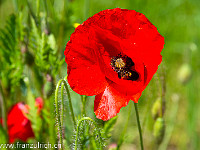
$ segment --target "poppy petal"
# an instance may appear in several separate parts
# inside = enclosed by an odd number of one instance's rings
[[[24,115],[29,112],[28,111],[27,106],[22,103],[18,103],[12,107],[8,114],[7,120],[8,130],[9,138],[9,142],[12,143],[16,140],[19,139],[25,141],[29,138],[34,137],[34,134],[32,129],[31,124],[27,117]]]
[[[122,107],[124,107],[128,104],[131,99],[135,102],[137,102],[141,94],[139,93],[131,97],[130,97],[123,95],[117,91],[113,88],[109,86],[108,85],[105,89],[105,91],[95,97],[94,107],[94,111],[96,115],[96,117],[105,121],[106,121],[113,117],[117,115]]]
[[[68,76],[68,81],[71,88],[76,92],[81,95],[86,95],[90,96],[99,94],[100,93],[104,90],[108,83],[107,82],[104,76],[100,70],[96,65],[92,65],[94,66],[89,66],[86,68],[82,68],[74,69],[70,70],[70,72]]]

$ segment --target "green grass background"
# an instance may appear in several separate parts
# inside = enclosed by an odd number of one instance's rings
[[[139,101],[139,110],[141,118],[144,140],[145,149],[156,149],[155,143],[152,132],[154,121],[151,112],[153,104],[160,95],[160,87],[158,81],[159,76],[166,79],[162,87],[166,86],[165,99],[166,106],[164,115],[166,130],[163,141],[159,147],[160,150],[168,149],[171,150],[196,150],[200,149],[200,91],[200,5],[200,0],[111,0],[46,0],[46,4],[41,0],[39,11],[41,17],[47,11],[47,21],[49,24],[49,30],[55,37],[58,48],[58,55],[64,58],[64,49],[66,44],[74,30],[73,23],[81,23],[89,17],[102,10],[120,7],[118,8],[132,9],[142,13],[155,25],[160,33],[165,39],[165,44],[162,53],[163,61],[159,68],[158,72],[145,90]],[[129,107],[131,107],[131,113],[124,139],[121,149],[128,150],[139,149],[139,139],[134,108],[133,104],[129,102],[129,106],[122,108],[108,144],[117,143],[124,127],[124,123],[127,119]],[[20,12],[24,14],[23,20],[25,25],[27,16],[30,12],[27,6],[26,0],[0,0],[0,15],[1,19],[0,28],[4,28],[8,17],[13,13],[18,16]],[[80,116],[81,106],[80,97],[71,91],[75,114]],[[67,75],[67,67],[65,62],[58,71],[55,82]],[[94,97],[90,97],[87,103],[86,111],[88,115],[94,118],[93,109],[93,101]],[[66,119],[66,138],[70,139],[70,133],[71,124],[66,109],[65,121]],[[29,1],[34,13],[37,13],[37,1],[33,0]],[[16,98],[16,94],[8,105],[11,105],[18,101],[25,101],[22,99]],[[47,103],[47,109],[51,104]],[[187,80],[183,84],[182,80]]]

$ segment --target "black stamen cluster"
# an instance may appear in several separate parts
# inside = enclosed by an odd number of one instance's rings
[[[131,70],[132,66],[134,66],[135,65],[131,58],[125,55],[123,56],[120,54],[118,54],[115,58],[115,56],[111,58],[111,65],[114,71],[118,73],[118,78],[121,79],[136,81],[139,77],[139,74],[135,71]],[[117,59],[118,59],[121,58],[125,64],[125,66],[120,68],[117,67],[115,63]]]

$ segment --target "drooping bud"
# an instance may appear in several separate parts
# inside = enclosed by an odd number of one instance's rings
[[[164,118],[158,117],[160,118],[157,118],[154,124],[153,133],[154,136],[157,143],[158,144],[160,144],[162,141],[164,137],[165,131],[165,123],[163,119]]]
[[[154,103],[152,108],[151,111],[152,116],[154,119],[155,120],[160,116],[161,110],[162,109],[161,106],[161,97],[158,97]]]
[[[178,79],[182,84],[186,84],[190,79],[192,75],[192,73],[191,66],[188,64],[186,63],[184,64],[179,68],[178,73]]]

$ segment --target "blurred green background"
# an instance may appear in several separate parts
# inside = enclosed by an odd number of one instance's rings
[[[153,149],[186,150],[196,150],[200,149],[200,92],[200,0],[167,0],[163,1],[157,0],[31,0],[0,0],[1,32],[0,63],[1,102],[1,107],[0,118],[14,103],[22,101],[29,103],[30,95],[35,98],[39,96],[43,97],[45,105],[43,112],[43,123],[45,127],[41,130],[34,130],[39,136],[27,142],[32,143],[38,141],[49,141],[56,144],[57,138],[56,139],[57,132],[54,121],[55,119],[54,94],[56,83],[67,75],[67,66],[64,60],[64,50],[66,44],[74,30],[74,23],[81,23],[89,17],[102,10],[116,8],[132,9],[142,13],[155,25],[160,33],[165,39],[165,45],[162,53],[163,61],[153,79],[143,93],[138,105],[143,132],[144,147],[149,150]],[[111,136],[106,142],[105,150],[112,146],[114,147],[121,142],[120,149],[125,150],[132,150],[139,149],[139,138],[133,102],[129,102],[129,106],[121,109],[116,122],[111,132]],[[162,99],[165,124],[165,133],[161,143],[157,144],[154,136],[155,116],[157,112],[156,103],[161,102],[157,99]],[[65,96],[65,113],[64,117],[65,135],[64,143],[72,148],[73,138],[73,128],[71,120],[69,116],[68,101]],[[75,114],[78,120],[81,116],[82,105],[80,96],[70,90]],[[86,112],[88,116],[96,120],[100,127],[105,126],[106,123],[96,119],[93,110],[93,103],[94,97],[88,97],[86,103]],[[83,149],[92,149],[91,143],[83,142]],[[37,125],[37,122],[31,120],[32,123]],[[28,84],[24,80],[25,78],[29,80]],[[1,133],[0,137],[4,136]]]

